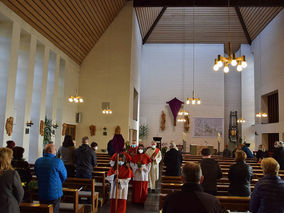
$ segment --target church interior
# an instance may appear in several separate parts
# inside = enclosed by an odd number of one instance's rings
[[[22,150],[21,157],[27,164],[32,176],[27,182],[21,180],[25,196],[16,203],[17,210],[4,210],[4,203],[0,200],[0,212],[48,212],[149,213],[171,213],[172,194],[182,192],[193,172],[198,170],[198,182],[205,194],[210,194],[221,210],[209,210],[201,205],[203,201],[199,196],[198,202],[191,201],[197,197],[187,198],[193,204],[177,212],[279,212],[256,209],[256,193],[262,180],[268,173],[266,166],[275,163],[279,181],[284,178],[284,103],[284,60],[281,52],[284,48],[284,2],[280,0],[260,1],[254,0],[42,0],[0,0],[0,120],[0,146],[13,150],[13,156],[11,170],[17,170],[22,180],[21,166],[14,166],[15,154]],[[54,171],[47,168],[47,155],[55,157],[64,171],[55,175],[61,179],[59,187],[63,193],[59,197],[43,199],[43,185]],[[239,157],[248,170],[254,173],[246,179],[249,194],[233,193],[234,179],[245,172],[233,173],[233,164],[239,165]],[[209,158],[216,163],[222,175],[215,178],[215,191],[206,190],[207,171],[202,162]],[[1,152],[11,152],[0,148],[0,190],[5,170]],[[72,146],[72,163],[66,163],[71,155],[64,144],[69,136]],[[176,161],[177,175],[170,175],[169,168],[173,163],[171,156]],[[284,182],[279,185],[279,193],[284,195]],[[83,175],[91,165],[90,178]],[[194,203],[198,203],[203,207],[193,209]],[[274,204],[280,208],[284,213],[284,206]],[[260,206],[267,207],[265,200]],[[54,194],[49,186],[48,193]]]

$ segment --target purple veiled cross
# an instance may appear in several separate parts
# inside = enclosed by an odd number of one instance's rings
[[[170,101],[167,102],[167,104],[169,104],[171,110],[174,118],[174,126],[176,126],[176,119],[179,111],[183,103],[183,102],[178,99],[176,97]]]
[[[113,140],[112,145],[113,151],[114,149],[115,153],[121,153],[123,151],[124,145],[124,139],[122,135],[120,134],[115,134]]]

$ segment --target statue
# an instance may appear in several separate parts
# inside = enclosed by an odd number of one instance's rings
[[[44,121],[42,119],[40,122],[40,135],[43,136],[44,136],[44,130],[46,126]]]
[[[186,119],[184,120],[186,120],[184,124],[184,131],[187,132],[189,131],[190,127],[190,120],[188,115],[187,115],[183,117]]]
[[[165,129],[166,117],[166,113],[165,115],[164,111],[162,111],[161,115],[161,119],[160,128],[163,132]]]
[[[65,136],[66,131],[67,127],[67,125],[68,124],[64,123],[62,125],[62,136]]]
[[[13,131],[13,122],[14,118],[13,117],[8,117],[10,118],[7,118],[5,127],[6,129],[6,133],[9,135],[7,136],[11,136]]]
[[[95,125],[91,125],[89,126],[90,134],[91,136],[95,136],[96,132],[96,126]]]

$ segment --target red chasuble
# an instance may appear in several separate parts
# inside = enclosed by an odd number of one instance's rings
[[[128,153],[132,158],[137,152],[138,147],[137,146],[133,148],[133,147],[130,146],[128,150]]]
[[[133,177],[133,173],[132,173],[131,169],[124,166],[119,166],[119,173],[118,177],[119,181],[118,196],[118,200],[117,213],[126,213],[126,208],[128,189],[128,184],[129,180]],[[107,179],[110,181],[111,185],[110,197],[111,209],[110,213],[115,213],[115,207],[116,189],[116,185],[114,177],[115,177],[115,171],[112,167],[108,172],[107,175]]]
[[[132,159],[131,166],[134,174],[132,192],[132,202],[135,203],[145,203],[147,197],[148,191],[148,176],[151,166],[151,160],[148,155],[144,154],[136,154]]]

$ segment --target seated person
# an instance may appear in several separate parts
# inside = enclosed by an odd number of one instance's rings
[[[261,167],[264,173],[264,177],[259,180],[256,184],[254,189],[251,195],[250,206],[250,211],[253,213],[284,213],[284,204],[283,200],[284,196],[284,182],[278,175],[280,166],[276,160],[272,158],[264,158],[261,163]]]
[[[200,163],[202,171],[203,177],[204,175],[204,180],[201,184],[205,192],[210,193],[208,194],[216,195],[217,193],[217,180],[221,178],[222,178],[222,172],[218,162],[211,158],[211,156],[210,149],[206,148],[205,148],[201,150],[202,158],[202,159]]]
[[[227,157],[228,158],[232,156],[231,151],[229,149],[229,145],[227,144],[226,143],[225,148],[223,152],[223,157]]]
[[[246,155],[243,151],[239,150],[235,152],[236,157],[235,158],[236,164],[231,165],[228,174],[228,178],[230,182],[229,190],[228,191],[230,196],[243,196],[245,197],[250,196],[251,191],[250,186],[250,182],[253,176],[253,172],[252,167],[247,164],[246,165],[245,158],[246,160]]]
[[[248,159],[249,158],[254,158],[254,156],[250,149],[248,148],[248,144],[242,144],[241,146],[243,151],[246,153]]]
[[[182,179],[184,183],[181,191],[172,193],[167,196],[164,203],[163,209],[162,213],[222,213],[222,209],[218,199],[212,195],[203,192],[202,188],[199,184],[203,182],[203,178],[200,166],[195,163],[191,162],[186,164],[183,168],[182,175]]]
[[[265,149],[263,145],[259,145],[258,150],[256,153],[257,162],[260,162],[263,158],[268,157],[268,153],[269,152],[265,151]]]

